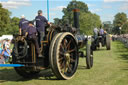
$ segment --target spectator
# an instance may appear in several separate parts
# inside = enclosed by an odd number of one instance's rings
[[[10,43],[8,39],[3,43],[4,45],[4,49],[3,47],[2,55],[4,56],[5,62],[8,62],[10,55]]]
[[[0,56],[0,64],[5,64],[5,61],[3,56],[1,54]]]
[[[2,51],[2,41],[0,41],[0,51]]]

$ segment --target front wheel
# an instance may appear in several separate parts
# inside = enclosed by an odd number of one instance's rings
[[[91,69],[93,66],[93,50],[92,50],[90,45],[88,43],[86,46],[86,61],[87,69]]]
[[[110,50],[111,49],[111,45],[110,36],[108,35],[106,35],[106,46],[107,50]]]

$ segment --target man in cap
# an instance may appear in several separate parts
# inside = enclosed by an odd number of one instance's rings
[[[26,31],[25,37],[26,35],[28,39],[32,41],[35,45],[37,54],[39,57],[40,52],[37,38],[37,31],[33,24],[33,21],[29,21],[29,25]]]
[[[26,32],[27,26],[28,28],[28,20],[26,20],[24,15],[22,15],[19,23],[19,31],[20,35],[23,35],[24,36]]]
[[[39,45],[41,48],[41,41],[43,41],[45,36],[45,24],[50,24],[47,19],[43,16],[42,11],[43,10],[39,10],[38,13],[38,17],[37,15],[35,19],[36,23],[36,26],[38,34],[38,36],[39,40],[38,38]]]
[[[97,39],[99,30],[96,28],[95,27],[93,31],[94,35],[94,38]]]

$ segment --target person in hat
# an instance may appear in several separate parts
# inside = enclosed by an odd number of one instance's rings
[[[29,25],[26,31],[25,37],[26,37],[34,43],[36,48],[37,55],[39,56],[40,52],[37,38],[37,31],[33,24],[33,21],[29,21]]]
[[[45,24],[50,24],[47,19],[43,16],[42,10],[39,10],[38,13],[38,17],[37,15],[35,19],[36,23],[36,26],[38,34],[38,38],[40,38],[38,40],[40,48],[41,46],[41,41],[43,41],[45,36]]]
[[[23,16],[22,14],[19,24],[19,31],[20,35],[23,35],[24,36],[26,32],[27,26],[28,28],[28,22],[30,22],[26,19],[25,18],[24,14]]]

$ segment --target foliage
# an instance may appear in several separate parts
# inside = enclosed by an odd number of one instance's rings
[[[115,18],[113,22],[114,22],[114,26],[117,27],[121,27],[127,20],[127,15],[126,14],[122,12],[123,13],[117,13],[115,16]]]
[[[16,17],[10,18],[11,12],[10,13],[7,9],[3,8],[1,4],[0,5],[0,37],[1,35],[10,34],[17,34],[18,32],[18,28],[19,18]]]
[[[61,19],[58,18],[54,18],[54,24],[57,25],[59,25],[57,24],[61,22]]]
[[[6,9],[2,8],[2,5],[0,3],[0,35],[6,34],[7,32],[6,31],[10,24],[10,15],[11,13]]]
[[[118,13],[116,14],[113,22],[114,26],[113,31],[116,33],[114,34],[119,34],[120,32],[123,33],[127,33],[128,31],[127,32],[128,29],[127,16],[126,14],[122,12],[123,13]],[[121,26],[122,29],[121,30],[119,29]]]
[[[8,32],[8,34],[18,34],[19,30],[19,23],[20,19],[17,17],[13,17],[11,20],[11,26]]]
[[[125,34],[123,33],[128,33],[128,22],[126,22],[122,27],[122,33]]]
[[[68,4],[67,8],[64,8],[62,12],[64,13],[64,15],[62,19],[64,21],[69,20],[71,25],[72,23],[73,25],[73,14],[72,10],[76,8],[80,9],[81,12],[88,12],[88,8],[87,4],[84,4],[86,3],[79,1],[74,1],[76,0],[72,1]]]
[[[81,13],[80,18],[80,27],[81,33],[89,34],[93,34],[93,30],[95,27],[99,28],[101,24],[100,17],[98,15],[90,13]]]
[[[98,29],[101,24],[101,21],[99,16],[96,14],[91,13],[88,9],[88,8],[87,4],[81,1],[72,0],[68,5],[66,8],[64,8],[62,12],[64,13],[64,17],[63,15],[62,19],[60,19],[62,22],[64,24],[68,22],[69,24],[73,25],[73,20],[74,22],[73,17],[73,11],[72,10],[76,8],[79,9],[80,9],[80,29],[81,33],[90,34],[92,34],[94,27],[98,27]],[[55,23],[59,21],[58,20],[56,17],[54,20]]]

